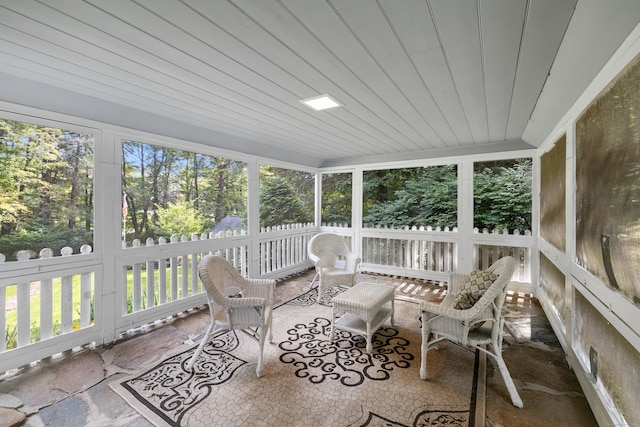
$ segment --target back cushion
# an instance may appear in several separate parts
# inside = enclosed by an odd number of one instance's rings
[[[464,310],[472,307],[484,294],[498,277],[497,275],[484,271],[478,270],[474,270],[465,277],[462,288],[455,298],[454,308],[457,309]]]

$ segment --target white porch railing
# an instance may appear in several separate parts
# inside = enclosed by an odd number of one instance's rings
[[[102,344],[116,339],[127,331],[203,305],[207,301],[197,276],[197,265],[204,254],[218,254],[230,262],[244,275],[280,278],[311,267],[306,251],[308,241],[319,229],[310,223],[265,229],[253,237],[242,231],[176,237],[142,242],[134,241],[131,247],[122,248],[109,263],[117,274],[112,281],[102,279],[106,261],[93,254],[89,246],[84,246],[79,254],[72,255],[70,248],[65,248],[61,257],[53,257],[52,250],[42,250],[39,259],[29,260],[27,254],[21,254],[16,262],[4,262],[4,256],[0,253],[0,331],[5,331],[5,338],[0,340],[0,372],[79,346],[95,342]],[[362,271],[446,281],[449,271],[457,271],[457,254],[461,237],[457,230],[368,228],[359,230],[359,241],[353,242],[363,258]],[[488,231],[473,233],[474,265],[483,269],[500,256],[511,255],[520,261],[520,268],[513,280],[531,281],[531,236]],[[353,240],[354,229],[334,225],[320,228],[329,228]]]
[[[307,254],[307,243],[312,236],[317,233],[317,228],[312,224],[292,224],[271,228],[263,228],[258,238],[259,244],[260,275],[263,277],[282,277],[294,273],[310,266]]]
[[[390,274],[441,281],[446,281],[449,271],[457,271],[457,228],[453,230],[427,227],[407,227],[401,230],[390,228],[368,228],[362,230],[362,262],[361,271],[365,271]]]
[[[531,282],[532,262],[531,256],[532,252],[533,238],[530,231],[526,230],[523,235],[517,230],[510,234],[508,230],[489,230],[485,229],[481,232],[475,228],[474,233],[473,267],[477,269],[485,269],[498,259],[505,256],[511,256],[515,258],[516,262],[516,269],[512,277],[512,282],[511,289],[528,292],[532,292]]]
[[[96,275],[101,273],[101,265],[91,258],[91,246],[83,245],[78,255],[73,256],[73,250],[69,247],[62,248],[61,257],[53,258],[53,251],[47,248],[42,250],[37,261],[29,261],[30,255],[28,251],[18,252],[16,262],[4,263],[6,257],[0,253],[0,331],[4,332],[0,344],[0,372],[70,349],[74,347],[93,342],[99,335],[94,324],[95,293],[94,282]]]
[[[458,248],[461,240],[465,238],[473,247],[473,269],[485,269],[502,256],[513,256],[518,263],[512,279],[512,289],[531,292],[531,255],[533,239],[529,230],[522,233],[518,230],[510,231],[506,229],[482,230],[474,229],[473,234],[465,237],[460,235],[457,228],[421,227],[407,227],[401,228],[377,227],[375,228],[364,228],[360,231],[362,264],[360,270],[366,272],[389,274],[438,281],[447,281],[449,272],[458,272]],[[349,238],[353,237],[351,230],[339,224],[323,224],[322,231],[332,231]]]

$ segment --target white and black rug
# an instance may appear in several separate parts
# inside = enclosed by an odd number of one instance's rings
[[[419,377],[421,339],[418,306],[414,302],[396,301],[395,326],[385,325],[374,334],[372,354],[366,354],[364,337],[341,331],[333,344],[329,340],[331,307],[315,303],[315,289],[276,307],[273,316],[274,344],[265,344],[262,378],[255,377],[258,343],[242,332],[224,332],[215,337],[205,348],[191,373],[184,369],[196,347],[180,352],[152,366],[111,385],[132,407],[159,426],[467,426],[475,404],[474,379],[474,352],[446,343],[429,353],[429,380],[423,381]]]

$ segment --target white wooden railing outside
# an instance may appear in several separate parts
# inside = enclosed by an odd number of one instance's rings
[[[17,261],[12,263],[5,263],[6,257],[0,253],[0,287],[0,330],[4,334],[0,342],[0,372],[37,360],[74,347],[94,342],[99,335],[95,330],[94,323],[95,292],[94,285],[95,276],[101,272],[101,266],[93,260],[91,255],[92,249],[89,245],[83,245],[79,254],[74,255],[71,247],[63,247],[59,257],[54,258],[52,249],[44,248],[39,254],[39,258],[35,263],[29,259],[31,254],[27,251],[21,251],[16,255]]]
[[[446,280],[449,271],[457,271],[456,253],[457,235],[457,229],[424,227],[406,227],[402,229],[374,227],[361,230],[361,254],[362,260],[361,271],[389,274],[428,279],[438,281]]]
[[[362,255],[361,271],[446,281],[449,271],[457,271],[457,253],[461,237],[457,229],[403,228],[362,228],[356,236],[350,227],[334,224],[317,227],[310,223],[263,229],[254,239],[242,230],[158,239],[149,239],[143,243],[137,240],[117,253],[115,261],[116,282],[112,291],[95,287],[104,267],[103,261],[92,253],[91,247],[85,245],[79,254],[72,254],[70,248],[64,248],[60,257],[54,257],[50,249],[41,251],[39,258],[29,260],[26,252],[19,255],[17,262],[4,262],[4,256],[0,253],[0,330],[5,331],[5,339],[0,339],[0,372],[82,345],[94,342],[100,344],[111,341],[132,329],[167,318],[205,304],[206,298],[197,276],[197,265],[204,254],[215,254],[224,257],[247,277],[253,269],[261,277],[280,278],[311,267],[306,251],[308,240],[319,231],[331,230],[345,236]],[[501,231],[476,231],[469,239],[473,241],[474,266],[485,268],[501,256],[510,255],[520,261],[514,280],[526,282],[531,280],[531,236],[528,232],[523,235]],[[110,291],[115,293],[115,306],[102,304]],[[8,325],[7,315],[16,310],[16,321]],[[6,289],[16,286],[15,296],[8,298]],[[40,312],[38,319],[31,318],[31,312]],[[60,318],[59,322],[53,324],[52,318]]]
[[[293,224],[282,226],[262,229],[258,237],[259,247],[260,273],[261,277],[282,277],[294,273],[310,266],[307,254],[307,244],[309,240],[319,230],[312,224]]]
[[[515,258],[516,262],[516,268],[512,277],[510,289],[516,291],[535,293],[532,284],[532,261],[533,237],[528,229],[521,234],[518,229],[509,234],[509,230],[489,230],[485,229],[481,231],[474,229],[473,242],[474,246],[473,251],[473,268],[478,269],[485,269],[500,258],[506,256],[511,256]]]

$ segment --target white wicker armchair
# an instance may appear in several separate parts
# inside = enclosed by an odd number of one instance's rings
[[[485,271],[496,276],[493,283],[472,307],[465,309],[455,308],[456,298],[463,287],[467,275],[452,275],[449,284],[447,294],[440,304],[425,301],[420,304],[420,308],[422,320],[422,354],[420,375],[422,379],[427,379],[427,355],[429,350],[437,345],[441,340],[447,340],[465,346],[476,348],[494,358],[512,399],[514,406],[522,408],[523,404],[504,361],[502,355],[502,341],[504,320],[501,313],[507,291],[507,287],[515,269],[515,259],[511,257],[504,257],[497,261]]]
[[[308,245],[308,255],[315,265],[316,271],[316,278],[319,277],[318,288],[318,302],[326,289],[334,286],[351,287],[355,284],[355,280],[358,266],[361,262],[361,258],[354,254],[350,249],[345,239],[337,234],[331,233],[319,233],[310,239]],[[338,260],[344,260],[344,267],[337,266]]]
[[[272,307],[274,298],[275,280],[269,279],[248,279],[243,277],[238,270],[223,258],[211,255],[205,255],[201,260],[198,266],[198,273],[209,298],[208,302],[211,316],[211,324],[196,351],[186,367],[190,371],[212,334],[226,329],[233,330],[243,330],[258,341],[260,349],[256,371],[256,375],[260,378],[262,370],[262,359],[265,335],[269,330],[269,341],[273,342],[271,327],[272,321]],[[227,323],[216,322],[216,317],[220,308],[224,311]]]

